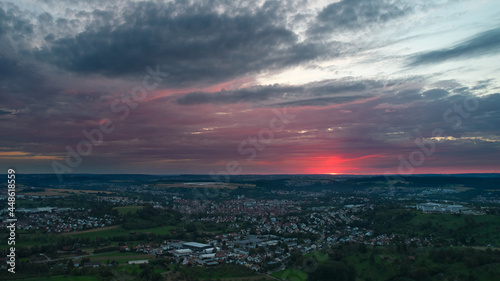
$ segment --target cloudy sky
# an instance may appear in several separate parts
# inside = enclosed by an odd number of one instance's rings
[[[203,174],[324,174],[443,173],[500,172],[500,2],[493,0],[450,1],[370,0],[316,1],[75,1],[0,1],[0,121],[2,128],[0,143],[1,169],[14,168],[20,173],[133,173],[166,174],[190,173]]]

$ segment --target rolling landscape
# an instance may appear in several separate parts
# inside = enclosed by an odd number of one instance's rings
[[[0,205],[0,281],[267,281],[500,281],[500,1],[496,0],[148,0],[0,0]]]
[[[231,183],[211,182],[209,176],[195,175],[162,176],[146,175],[74,175],[59,185],[56,175],[18,175],[16,210],[18,217],[16,279],[41,278],[51,280],[183,280],[319,280],[334,273],[341,274],[338,280],[447,280],[457,279],[494,280],[500,273],[500,174],[419,175],[391,178],[383,176],[281,175],[266,176],[250,175],[234,177]],[[436,209],[421,209],[431,203],[440,206]],[[2,245],[1,250],[8,254],[9,245]],[[2,240],[6,240],[9,234],[3,230]],[[10,276],[3,275],[3,280],[13,280]]]

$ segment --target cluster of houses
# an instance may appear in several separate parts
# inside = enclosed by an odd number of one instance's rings
[[[169,259],[173,262],[180,263],[186,266],[200,266],[209,267],[218,265],[222,263],[229,263],[242,265],[258,272],[263,272],[269,269],[270,265],[281,265],[289,257],[293,251],[298,251],[302,254],[307,254],[311,252],[347,242],[356,243],[363,243],[367,245],[388,245],[397,237],[392,234],[388,235],[384,234],[374,237],[370,230],[354,227],[348,227],[343,231],[339,231],[323,240],[313,241],[309,239],[286,238],[273,235],[244,235],[237,233],[230,233],[217,235],[205,243],[180,241],[181,240],[165,241],[158,244],[148,243],[130,247],[124,243],[120,243],[120,251],[143,253]],[[416,237],[405,239],[404,243],[408,245],[415,243],[420,246],[425,242],[430,242],[425,239]],[[128,264],[139,264],[148,263],[147,259],[127,261]],[[90,267],[96,267],[102,264],[87,262],[79,266]]]
[[[361,243],[369,245],[388,245],[396,237],[393,235],[381,235],[374,237],[371,230],[348,226],[342,231],[336,231],[334,234],[314,242],[308,239],[287,238],[269,234],[265,235],[245,235],[243,231],[217,235],[212,240],[205,243],[178,241],[168,241],[155,245],[151,243],[132,247],[122,246],[122,251],[132,251],[150,254],[154,254],[158,257],[164,257],[187,266],[214,266],[223,263],[231,263],[243,265],[260,272],[274,264],[281,264],[295,251],[305,254],[346,242]],[[408,244],[413,241],[420,243],[419,239],[404,241]]]
[[[89,215],[89,210],[68,208],[46,207],[42,207],[40,208],[20,208],[16,210],[16,213],[21,214],[18,218],[17,227],[18,229],[29,230],[41,230],[48,233],[61,233],[78,231],[112,225],[116,222],[113,216],[105,214],[101,217],[94,217]],[[0,227],[5,227],[8,222],[0,222]]]
[[[485,204],[500,204],[500,194],[497,193],[499,192],[489,192],[484,195],[478,195],[472,199],[473,202],[477,202]]]
[[[330,233],[331,226],[348,225],[355,221],[360,220],[356,213],[375,208],[373,204],[344,205],[343,207],[320,207],[308,208],[306,216],[290,215],[279,215],[284,210],[273,212],[269,211],[268,207],[275,203],[279,206],[286,206],[286,208],[296,208],[295,211],[302,210],[297,202],[293,203],[288,200],[265,200],[261,201],[249,200],[240,200],[243,205],[260,211],[252,213],[250,211],[241,215],[237,215],[241,210],[239,204],[233,205],[230,202],[223,208],[228,215],[220,215],[218,203],[204,203],[212,207],[210,209],[217,210],[216,214],[204,214],[195,219],[191,219],[191,222],[195,221],[221,223],[225,223],[230,222],[232,227],[239,228],[242,224],[239,222],[250,222],[253,226],[251,230],[240,229],[243,234],[261,234],[272,233],[277,235],[298,234],[312,234],[320,236],[328,236]],[[179,200],[178,210],[185,210],[191,208],[191,205],[201,205],[189,200]],[[235,208],[231,209],[231,205]]]
[[[243,215],[253,217],[271,214],[275,216],[279,216],[284,215],[301,210],[300,204],[304,202],[288,200],[259,200],[247,199],[244,197],[240,197],[240,199],[228,200],[222,202],[218,202],[207,200],[199,201],[201,200],[175,199],[174,201],[174,205],[173,209],[178,211],[184,214],[201,213],[208,215],[221,214],[230,214],[234,217]]]

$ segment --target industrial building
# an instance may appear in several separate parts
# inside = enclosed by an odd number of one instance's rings
[[[196,252],[201,252],[206,249],[212,248],[214,247],[208,244],[206,244],[195,242],[187,242],[182,244],[184,249],[185,248],[186,248]]]
[[[419,203],[421,204],[417,204],[417,210],[420,210],[425,213],[460,213],[467,210],[469,209],[461,205],[456,205],[433,203]]]

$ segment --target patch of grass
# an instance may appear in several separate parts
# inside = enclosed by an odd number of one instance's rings
[[[171,230],[175,228],[174,226],[159,226],[161,227],[150,228],[146,229],[136,230],[136,233],[147,233],[164,234],[169,234]]]
[[[107,238],[117,236],[127,236],[132,232],[121,227],[116,227],[118,228],[99,230],[91,232],[73,234],[71,233],[65,234],[69,236],[80,237],[88,237],[92,239],[94,239],[98,237],[103,237]]]
[[[467,240],[474,236],[477,244],[481,245],[483,244],[500,245],[500,221],[497,216],[491,215],[479,215],[481,216],[467,215],[441,214],[429,214],[417,213],[409,222],[411,228],[418,229],[419,234],[428,235],[430,231],[433,235],[447,238],[451,238],[461,234],[467,238]]]
[[[22,281],[97,281],[101,280],[97,277],[91,276],[52,276],[50,277],[38,277],[34,278],[20,279]]]
[[[92,190],[87,190],[67,189],[49,188],[45,188],[45,190],[41,192],[29,192],[23,193],[27,195],[40,196],[67,196],[71,194],[94,194],[98,193],[105,194],[111,194],[113,193],[108,191]]]
[[[313,258],[320,263],[323,263],[327,261],[328,259],[328,254],[324,252],[319,251],[315,251],[305,255],[306,257],[310,257]]]
[[[105,253],[92,255],[91,257],[104,257],[102,256],[108,257],[121,256],[138,255],[138,253],[136,252],[114,252],[112,253]]]
[[[89,256],[91,262],[99,262],[106,263],[107,260],[113,261],[113,260],[119,263],[120,264],[126,264],[126,262],[133,260],[147,260],[151,258],[154,258],[154,255],[147,254],[133,253],[112,253],[114,254],[96,255]],[[81,263],[81,259],[80,261],[79,259],[77,263]]]
[[[128,230],[121,227],[99,231],[93,231],[93,232],[73,234],[70,233],[66,234],[76,237],[90,237],[88,238],[104,237],[106,238],[118,236],[129,236],[131,232],[142,233],[168,234],[169,234],[171,230],[175,228],[174,226],[159,226],[161,227],[148,228],[144,229],[132,230]]]
[[[395,275],[397,271],[395,267],[396,267],[396,260],[401,258],[400,256],[391,254],[374,254],[372,258],[372,252],[370,251],[364,254],[359,253],[353,254],[347,257],[347,262],[355,266],[356,270],[358,276],[362,277],[363,281],[366,278],[372,278],[375,280],[386,280]]]
[[[183,268],[182,270],[185,275],[197,280],[202,279],[230,278],[249,277],[253,277],[257,275],[255,272],[248,268],[240,265],[228,264],[222,264],[212,267],[201,267]]]
[[[113,209],[117,210],[120,215],[125,215],[129,212],[132,214],[136,213],[139,210],[143,209],[145,207],[141,206],[136,206],[132,205],[130,206],[126,206],[114,207]]]
[[[308,276],[306,272],[304,271],[292,268],[287,268],[287,269],[273,273],[272,272],[271,276],[284,280],[297,281],[306,281]]]

